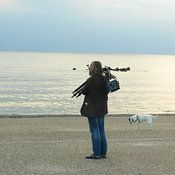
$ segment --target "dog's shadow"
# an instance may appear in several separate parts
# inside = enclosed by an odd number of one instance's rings
[[[145,123],[139,124],[135,123],[137,124],[129,124],[129,128],[132,130],[147,130],[151,131],[153,129],[152,126],[153,125],[149,126]]]

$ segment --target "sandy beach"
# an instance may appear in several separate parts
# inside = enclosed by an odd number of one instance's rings
[[[175,169],[174,165],[175,159],[175,115],[162,115],[153,121],[153,128],[149,130],[146,123],[141,124],[140,129],[136,129],[136,125],[130,125],[126,115],[120,116],[114,116],[116,115],[106,117],[106,130],[108,142],[108,158],[99,160],[87,160],[83,157],[91,152],[91,143],[89,129],[87,123],[87,119],[83,117],[74,117],[70,116],[62,117],[50,116],[43,117],[23,118],[7,118],[9,117],[0,118],[0,175],[70,175],[75,174],[86,175],[90,174],[97,175],[148,175],[171,175],[175,174]]]

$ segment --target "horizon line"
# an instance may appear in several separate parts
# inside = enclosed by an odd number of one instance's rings
[[[89,55],[93,54],[97,55],[101,54],[106,55],[158,55],[162,56],[160,55],[164,56],[163,55],[167,56],[165,55],[170,56],[175,56],[175,52],[174,54],[170,53],[161,53],[163,54],[159,53],[139,53],[129,52],[131,53],[125,52],[127,53],[123,52],[74,52],[68,51],[70,52],[66,51],[68,52],[58,51],[50,51],[44,50],[46,51],[34,50],[35,51],[29,50],[0,50],[0,53],[5,52],[3,53],[7,52],[16,53],[14,52],[19,53],[50,53],[65,54],[85,54]]]

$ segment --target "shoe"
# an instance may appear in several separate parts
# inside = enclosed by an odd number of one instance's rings
[[[85,157],[87,159],[100,159],[102,157],[100,156],[96,156],[93,154],[90,155]]]
[[[105,155],[101,155],[101,158],[105,158],[104,159],[108,157]]]

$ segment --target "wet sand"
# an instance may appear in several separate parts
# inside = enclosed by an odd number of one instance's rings
[[[121,117],[106,117],[106,131],[108,142],[108,158],[99,160],[87,160],[83,157],[91,152],[91,142],[87,119],[83,117],[57,117],[21,118],[0,118],[0,175],[70,175],[74,174],[87,175],[153,175],[171,175],[175,174],[175,168],[174,164],[175,160],[175,115],[162,115],[153,121],[153,128],[149,130],[146,123],[141,124],[140,129],[136,129],[136,125],[130,125],[126,116]]]

